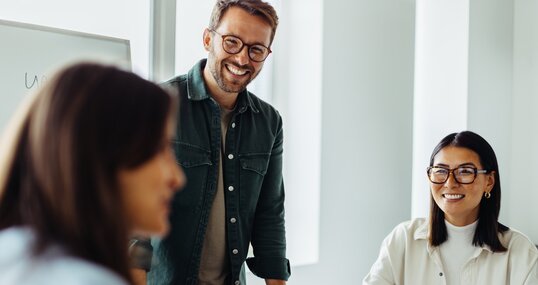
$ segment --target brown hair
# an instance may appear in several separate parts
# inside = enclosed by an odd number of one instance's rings
[[[479,246],[488,245],[493,252],[503,252],[507,250],[501,243],[497,234],[507,231],[509,228],[498,222],[499,213],[500,211],[501,189],[499,169],[495,153],[490,144],[482,136],[470,131],[464,131],[459,133],[453,133],[448,135],[440,141],[433,151],[430,160],[430,166],[433,166],[434,159],[438,152],[442,149],[448,146],[452,146],[466,148],[476,153],[479,157],[482,167],[490,172],[494,172],[495,183],[490,193],[491,197],[489,199],[482,197],[479,207],[478,223],[473,238],[473,245]],[[435,246],[440,245],[448,239],[447,229],[444,220],[444,213],[436,203],[430,193],[430,234],[429,239],[430,245]]]
[[[35,254],[39,254],[50,244],[60,244],[72,255],[103,265],[114,271],[132,283],[128,265],[127,246],[128,230],[117,179],[119,169],[129,169],[140,165],[152,157],[162,145],[167,121],[175,112],[174,98],[156,85],[128,72],[112,67],[82,62],[62,70],[38,93],[25,111],[14,135],[10,140],[15,154],[0,163],[7,168],[0,181],[0,230],[13,226],[22,225],[32,228],[36,235]]]
[[[216,30],[220,24],[222,18],[226,11],[231,7],[238,7],[244,10],[250,14],[256,16],[260,17],[266,21],[272,28],[270,43],[272,43],[275,35],[278,24],[278,17],[276,12],[274,8],[269,3],[259,0],[217,0],[212,12],[209,25],[209,30]]]

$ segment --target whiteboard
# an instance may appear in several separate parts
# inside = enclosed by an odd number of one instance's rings
[[[26,94],[35,90],[44,84],[54,71],[70,63],[83,60],[115,65],[124,69],[131,70],[130,42],[128,40],[41,26],[10,21],[0,20],[0,133],[5,127],[9,119]]]

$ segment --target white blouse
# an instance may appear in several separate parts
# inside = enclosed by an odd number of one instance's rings
[[[445,223],[447,230],[448,239],[438,247],[445,275],[447,281],[447,285],[460,285],[462,273],[465,265],[470,259],[475,249],[473,242],[474,235],[478,222],[478,220],[466,226],[454,226],[445,220]]]
[[[127,285],[126,281],[118,275],[110,270],[101,266],[82,259],[66,255],[60,247],[51,247],[46,249],[44,253],[37,256],[32,255],[31,251],[34,238],[33,232],[29,228],[14,227],[0,231],[0,284],[5,285],[50,285],[54,284],[59,285],[93,285],[97,284],[104,285]]]
[[[445,270],[442,264],[439,247],[431,247],[428,243],[428,219],[421,218],[405,222],[397,226],[383,241],[378,258],[363,281],[363,285],[418,285],[422,284],[429,285],[434,284],[447,285]],[[519,232],[512,229],[499,236],[501,242],[508,250],[504,252],[492,252],[488,246],[475,247],[468,260],[461,271],[461,284],[486,285],[538,285],[538,250],[526,236]]]

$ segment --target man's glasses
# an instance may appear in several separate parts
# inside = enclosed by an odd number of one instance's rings
[[[444,184],[448,180],[450,173],[452,173],[456,181],[461,184],[469,184],[473,183],[476,178],[477,174],[488,173],[489,171],[484,169],[480,170],[476,168],[468,166],[462,166],[454,169],[450,169],[442,167],[436,166],[429,166],[427,169],[427,174],[430,181],[435,184]]]
[[[248,49],[248,55],[251,60],[255,62],[263,62],[268,56],[272,51],[267,47],[263,45],[259,44],[254,44],[250,45],[246,44],[238,37],[230,35],[223,35],[214,30],[210,30],[213,32],[221,36],[222,38],[222,46],[225,51],[230,54],[239,54],[245,45]]]

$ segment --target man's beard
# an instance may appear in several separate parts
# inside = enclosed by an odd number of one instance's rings
[[[208,61],[210,72],[221,90],[230,93],[238,93],[246,89],[247,85],[258,75],[259,71],[255,73],[255,70],[253,66],[248,64],[246,65],[240,66],[230,61],[221,60],[219,65],[215,60],[215,55],[209,54],[212,59],[208,59]],[[249,70],[247,75],[249,76],[246,80],[242,81],[238,80],[229,80],[225,78],[224,73],[231,71],[227,70],[226,64],[232,65],[240,69],[245,69]]]

